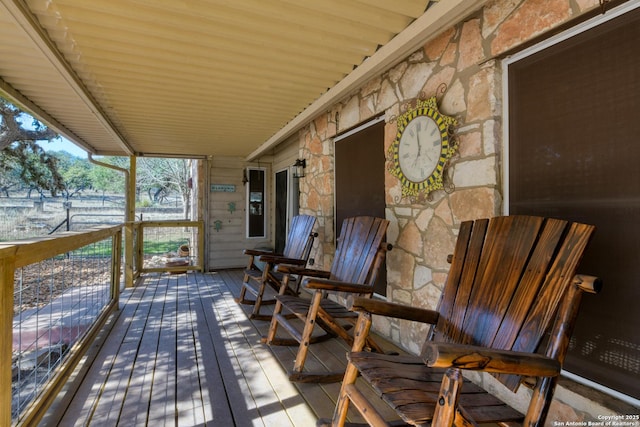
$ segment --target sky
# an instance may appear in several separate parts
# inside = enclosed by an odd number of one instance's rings
[[[46,151],[64,151],[72,154],[78,157],[85,158],[87,157],[87,152],[67,139],[62,136],[51,141],[37,141],[38,145],[42,147]],[[34,129],[33,117],[27,113],[22,113],[19,121],[22,127],[28,129]]]
[[[42,141],[38,143],[45,151],[65,151],[70,153],[78,157],[87,158],[87,152],[83,149],[74,144],[65,138],[61,137],[57,139],[50,142]]]

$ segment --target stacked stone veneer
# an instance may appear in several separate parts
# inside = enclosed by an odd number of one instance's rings
[[[460,221],[501,214],[503,194],[502,177],[502,78],[500,62],[494,58],[575,17],[600,6],[598,0],[498,0],[487,3],[482,10],[431,40],[399,64],[363,85],[359,90],[310,123],[300,132],[301,157],[307,159],[307,175],[301,182],[301,209],[318,217],[320,234],[313,257],[321,266],[330,267],[336,231],[333,227],[334,197],[334,135],[379,115],[385,115],[385,156],[389,159],[388,150],[396,135],[397,127],[395,119],[418,99],[434,95],[442,83],[447,86],[446,92],[439,96],[441,112],[458,118],[459,153],[453,158],[448,170],[448,175],[456,190],[449,194],[441,190],[433,193],[431,199],[417,202],[402,198],[399,180],[385,171],[386,215],[391,222],[388,238],[395,248],[388,255],[388,298],[395,302],[430,308],[436,308],[448,270],[447,257],[453,249]],[[376,328],[410,350],[417,352],[426,332],[409,325],[377,322]]]
[[[599,0],[495,0],[487,3],[484,8],[457,25],[443,32],[394,67],[369,81],[354,93],[308,124],[299,134],[300,156],[307,159],[306,177],[301,180],[301,211],[318,217],[319,236],[312,256],[319,267],[330,268],[334,250],[334,135],[380,115],[385,115],[385,157],[389,160],[388,150],[395,137],[397,128],[395,119],[418,99],[434,95],[441,84],[447,85],[446,94],[439,96],[441,112],[458,118],[459,153],[453,158],[448,170],[448,175],[456,190],[449,194],[441,190],[432,194],[431,200],[414,202],[402,197],[399,180],[385,171],[386,216],[391,222],[387,238],[395,247],[388,255],[387,267],[388,281],[387,297],[390,301],[422,307],[436,308],[448,270],[447,255],[452,253],[460,221],[502,214],[503,186],[502,170],[503,154],[502,101],[503,95],[501,62],[495,58],[576,17],[599,7]],[[427,332],[425,328],[409,323],[376,318],[375,328],[410,351],[418,352]],[[582,419],[569,407],[556,405],[556,411],[572,412],[564,419]]]

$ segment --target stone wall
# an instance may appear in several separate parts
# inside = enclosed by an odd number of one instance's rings
[[[333,183],[334,136],[379,115],[385,115],[385,155],[394,139],[397,128],[395,119],[417,100],[434,95],[443,84],[448,88],[439,98],[441,112],[458,118],[459,151],[448,168],[448,176],[456,188],[450,195],[441,190],[432,193],[431,200],[412,201],[401,197],[401,183],[386,170],[385,185],[387,209],[386,216],[391,222],[388,238],[394,247],[388,258],[388,297],[391,301],[423,307],[436,308],[448,269],[447,256],[452,252],[459,222],[469,219],[494,216],[502,213],[501,155],[502,151],[502,78],[500,61],[494,58],[600,5],[598,0],[496,0],[490,2],[479,12],[424,44],[422,48],[389,70],[368,82],[356,92],[324,114],[318,117],[299,133],[300,155],[308,161],[307,175],[301,182],[301,210],[318,217],[320,235],[314,258],[321,265],[329,267],[332,259],[334,235],[333,222]],[[425,332],[400,324],[378,322],[376,327],[409,350],[417,352]]]
[[[318,216],[319,236],[313,257],[319,266],[330,267],[334,250],[333,187],[334,136],[374,117],[385,115],[385,155],[389,160],[388,150],[396,135],[396,118],[417,100],[434,95],[441,84],[447,85],[446,93],[439,98],[440,112],[458,118],[459,153],[453,158],[447,172],[456,189],[450,195],[441,190],[433,193],[431,199],[414,202],[402,198],[399,180],[386,172],[385,185],[387,209],[386,216],[391,222],[388,237],[394,248],[388,255],[388,300],[420,307],[436,308],[448,270],[447,257],[452,251],[460,221],[497,215],[503,213],[502,156],[502,102],[503,94],[500,56],[577,17],[600,7],[598,0],[495,0],[488,3],[482,10],[431,40],[399,64],[363,85],[360,89],[306,126],[299,134],[300,156],[307,159],[307,175],[301,182],[301,211]],[[392,322],[376,318],[375,328],[410,351],[419,352],[427,330],[405,322]],[[568,405],[555,401],[553,413],[566,415],[565,419],[590,419],[596,415],[578,414]],[[474,378],[479,382],[491,380],[482,378]],[[602,414],[602,406],[593,405]]]

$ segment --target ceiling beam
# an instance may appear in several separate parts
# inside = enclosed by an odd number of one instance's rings
[[[484,5],[487,0],[450,0],[438,2],[431,7],[421,16],[343,79],[330,89],[248,156],[246,160],[251,161],[263,155],[299,130],[318,115],[324,112],[372,78],[394,66],[443,31],[459,22]]]
[[[0,5],[17,23],[33,42],[35,47],[40,50],[82,101],[92,112],[123,150],[129,155],[134,155],[135,153],[131,146],[114,126],[68,63],[41,27],[34,16],[21,0],[0,0]],[[43,111],[34,104],[26,105],[19,97],[15,99],[26,108],[32,110],[50,124],[54,129],[59,130],[67,138],[86,149],[92,147],[71,132],[62,132],[66,128],[60,124],[48,114],[42,115]],[[9,91],[5,90],[13,98],[19,93],[14,90],[13,96]]]

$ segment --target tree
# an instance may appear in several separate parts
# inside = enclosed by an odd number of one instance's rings
[[[36,142],[41,141],[50,141],[59,137],[54,131],[19,109],[4,98],[0,97],[0,170],[9,170],[16,171],[20,180],[27,185],[38,190],[42,195],[42,190],[50,191],[53,195],[64,189],[63,177],[58,171],[56,158],[43,150]]]
[[[124,194],[126,188],[125,175],[121,172],[104,166],[96,165],[91,165],[93,166],[90,171],[90,179],[94,190],[102,192],[102,198],[103,206],[107,200],[108,200],[105,193],[110,192],[108,193]],[[128,159],[124,157],[100,157],[98,162],[108,164],[119,167],[124,169],[128,169]]]
[[[79,193],[84,190],[92,188],[91,170],[93,167],[87,159],[80,158],[66,152],[60,151],[52,153],[58,159],[58,169],[62,175],[64,182],[64,187],[63,194],[67,199]]]
[[[90,178],[93,188],[98,191],[106,192],[121,193],[125,193],[125,182],[123,173],[117,171],[103,166],[95,166],[91,168],[90,174]],[[105,163],[124,168],[128,168],[127,159],[123,157],[105,157],[98,160],[102,163]]]
[[[20,171],[18,166],[15,161],[9,159],[5,162],[3,162],[0,153],[0,193],[10,198],[9,191],[10,190],[23,184],[23,182],[20,176]]]
[[[186,159],[148,158],[140,158],[138,164],[138,177],[137,182],[142,190],[149,192],[151,201],[156,203],[161,201],[161,197],[171,192],[176,192],[181,196],[183,209],[183,217],[188,220],[190,209],[190,190],[188,182],[190,175],[191,161]]]

